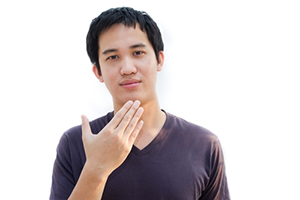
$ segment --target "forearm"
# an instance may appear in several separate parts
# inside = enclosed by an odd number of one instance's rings
[[[128,101],[117,113],[111,121],[97,134],[93,134],[88,120],[86,116],[82,115],[82,139],[86,157],[86,162],[78,181],[71,194],[68,200],[100,200],[102,197],[105,185],[109,175],[118,167],[122,164],[128,155],[138,134],[142,128],[144,122],[139,121],[144,109],[140,107],[140,101],[131,102],[133,101]]]
[[[86,163],[81,173],[80,177],[69,198],[69,200],[99,200],[101,199],[108,176],[103,174],[98,173]]]

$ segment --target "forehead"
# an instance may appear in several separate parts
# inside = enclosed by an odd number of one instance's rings
[[[146,32],[141,30],[139,24],[137,23],[135,29],[134,26],[126,26],[122,24],[116,24],[112,26],[100,34],[98,43],[99,45],[99,50],[103,50],[107,48],[124,48],[132,46],[134,44],[139,43],[143,43],[147,45],[147,46],[151,46],[151,45],[148,39]]]

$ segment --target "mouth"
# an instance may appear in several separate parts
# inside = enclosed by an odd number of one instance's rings
[[[134,79],[129,79],[131,80],[126,80],[120,83],[120,86],[126,89],[133,89],[137,87],[141,82],[140,80]]]

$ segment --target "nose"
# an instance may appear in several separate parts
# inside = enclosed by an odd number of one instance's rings
[[[131,58],[126,57],[123,60],[122,64],[121,62],[121,72],[120,70],[121,75],[128,75],[135,74],[137,72],[137,68],[135,67],[134,63]]]

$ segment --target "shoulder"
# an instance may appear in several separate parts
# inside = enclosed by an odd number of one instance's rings
[[[168,119],[169,117],[170,124],[176,131],[181,133],[182,134],[190,136],[199,137],[200,137],[203,139],[204,139],[212,141],[218,141],[218,137],[208,129],[196,124],[190,122],[186,120],[171,114],[167,113]]]
[[[83,147],[82,138],[82,130],[81,125],[78,125],[71,128],[64,132],[64,134],[62,135],[58,145],[57,148],[58,151],[70,151],[78,149],[82,149],[80,148]],[[113,115],[113,112],[91,121],[90,124],[91,129],[93,134],[98,134],[106,125],[110,120]]]
[[[93,134],[98,134],[106,125],[109,122],[113,116],[113,112],[108,113],[108,114],[98,118],[91,121],[90,122],[90,126]],[[82,137],[82,130],[81,125],[77,125],[67,130],[63,135],[63,137],[67,138],[67,139],[72,141]]]
[[[170,140],[177,145],[181,146],[181,150],[184,149],[195,151],[206,157],[207,155],[211,160],[214,157],[218,157],[222,159],[222,149],[221,144],[218,137],[213,133],[209,130],[199,125],[189,122],[188,121],[170,114],[168,114],[169,121],[169,129],[171,130],[169,136]]]

